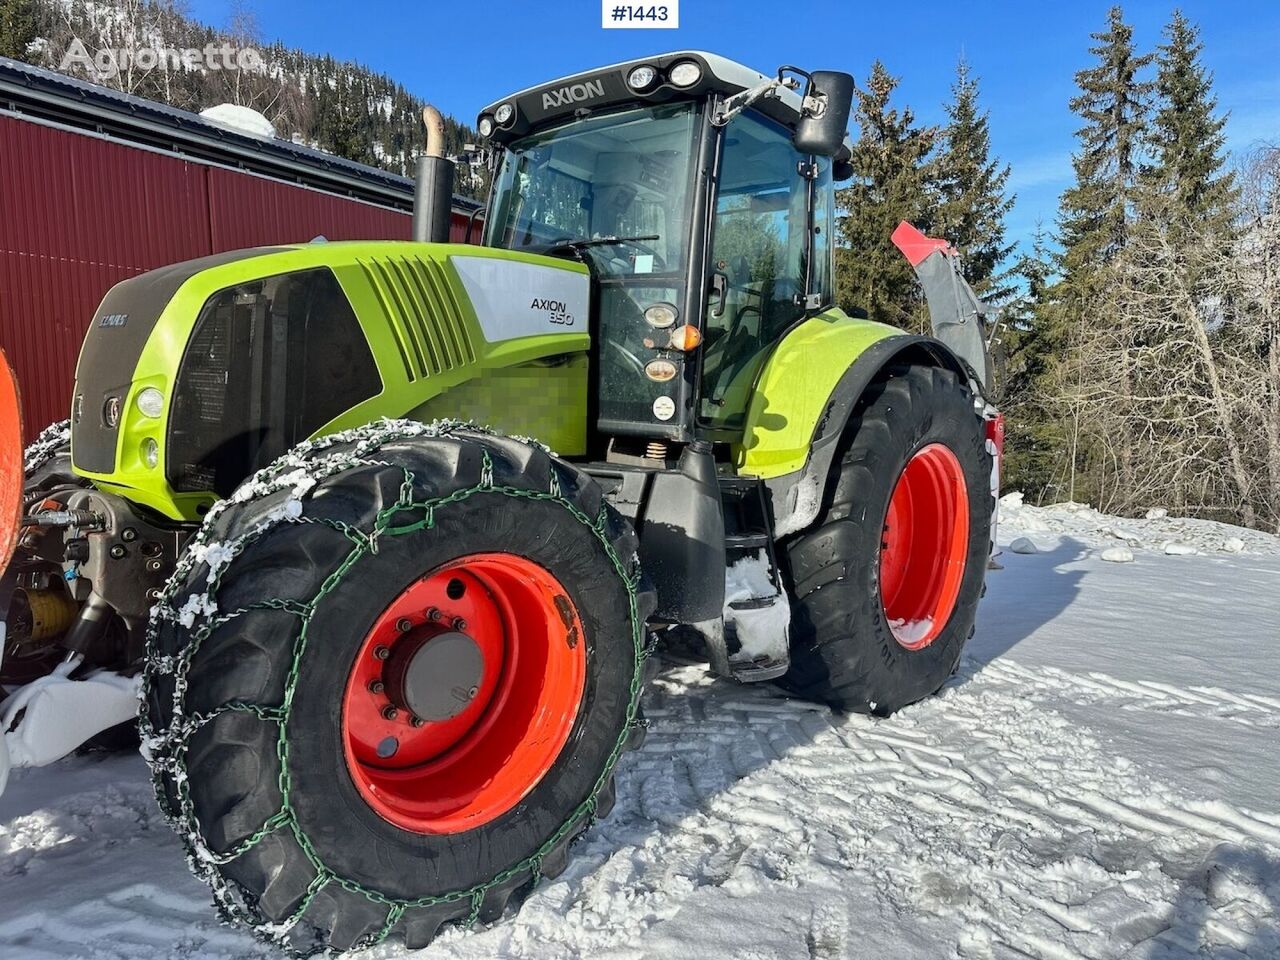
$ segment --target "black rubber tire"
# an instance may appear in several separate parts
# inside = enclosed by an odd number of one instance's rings
[[[206,592],[209,566],[198,560],[202,544],[248,539],[217,577],[218,611],[240,610],[271,598],[316,606],[299,653],[302,618],[287,609],[254,609],[227,621],[200,612],[188,629],[169,619],[154,619],[145,683],[144,730],[161,802],[188,844],[194,870],[210,882],[223,913],[298,954],[369,946],[395,932],[413,949],[427,945],[446,921],[493,921],[534,882],[564,870],[570,843],[613,805],[613,767],[622,749],[638,746],[644,730],[638,706],[651,595],[637,589],[636,537],[589,476],[529,443],[469,430],[443,428],[442,434],[377,439],[385,424],[287,462],[275,474],[358,453],[359,461],[329,474],[304,495],[302,517],[278,521],[288,490],[257,494],[252,479],[211,515],[190,562],[181,564],[163,601],[174,612]],[[466,553],[508,551],[536,560],[565,586],[582,617],[587,655],[586,685],[576,724],[554,766],[515,809],[467,833],[433,836],[406,831],[381,818],[359,795],[345,766],[339,716],[347,672],[369,626],[407,585],[431,569]],[[413,502],[435,501],[430,524],[413,532],[384,532],[341,578],[324,585],[352,554],[351,531],[371,532],[381,514],[397,529],[427,514],[395,507],[407,482]],[[185,692],[176,698],[173,657],[189,657]],[[297,681],[283,719],[254,710],[281,711],[294,658]],[[261,832],[281,810],[292,810],[292,822]]]
[[[884,379],[870,386],[851,417],[821,513],[811,529],[787,542],[784,551],[791,592],[791,666],[779,683],[792,693],[850,711],[886,715],[936,692],[956,669],[965,641],[972,635],[990,548],[992,458],[986,447],[984,423],[976,413],[972,394],[953,372],[934,368],[912,366],[892,368]],[[968,550],[958,598],[947,625],[930,644],[910,651],[895,640],[882,607],[879,582],[881,535],[891,495],[907,462],[916,451],[933,442],[946,445],[958,457],[966,482],[970,521]]]

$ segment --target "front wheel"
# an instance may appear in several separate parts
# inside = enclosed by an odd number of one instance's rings
[[[589,477],[530,444],[468,430],[391,423],[312,444],[248,481],[206,523],[163,597],[153,627],[146,673],[144,735],[162,802],[225,912],[299,952],[367,946],[395,931],[412,947],[424,946],[444,922],[496,919],[519,890],[564,868],[570,842],[611,805],[614,763],[638,738],[646,595],[639,592],[635,537]]]
[[[990,488],[992,461],[971,393],[951,371],[914,366],[892,369],[885,380],[871,386],[854,415],[828,501],[813,528],[790,542],[785,551],[793,590],[791,668],[780,682],[792,692],[848,710],[886,715],[937,691],[956,668],[965,641],[972,633],[986,570],[993,504]]]

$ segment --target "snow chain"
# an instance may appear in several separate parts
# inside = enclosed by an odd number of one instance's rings
[[[70,420],[63,420],[49,425],[24,449],[24,474],[28,477],[52,458],[56,452],[70,443]]]
[[[387,907],[386,920],[378,931],[352,948],[365,948],[384,941],[406,909],[469,899],[468,927],[477,919],[487,891],[530,869],[534,882],[541,877],[541,859],[581,823],[593,820],[598,801],[633,729],[645,723],[638,717],[644,660],[652,651],[645,643],[637,608],[638,565],[619,556],[607,536],[607,508],[591,519],[562,494],[555,468],[547,492],[495,485],[489,453],[485,450],[480,483],[442,497],[418,501],[412,499],[413,474],[405,468],[398,501],[378,513],[372,530],[365,532],[336,521],[304,517],[301,498],[320,481],[356,465],[396,466],[369,457],[384,444],[408,438],[449,436],[461,430],[493,436],[493,432],[471,423],[443,421],[430,424],[388,420],[304,443],[254,475],[229,498],[214,505],[187,548],[150,615],[139,719],[143,750],[151,762],[153,786],[164,810],[163,772],[174,778],[179,806],[176,816],[165,816],[183,839],[192,871],[212,887],[216,905],[224,919],[246,922],[288,949],[287,935],[323,888],[331,882]],[[556,502],[594,533],[628,591],[635,657],[625,726],[589,796],[533,854],[482,884],[443,894],[408,900],[388,896],[327,868],[299,823],[292,805],[287,728],[310,623],[318,605],[366,554],[376,553],[381,539],[433,528],[437,512],[475,496],[496,496]],[[205,844],[190,796],[185,761],[190,736],[216,716],[231,711],[247,712],[278,725],[279,785],[282,807],[251,835],[228,851],[216,853]],[[301,619],[281,707],[232,701],[204,714],[184,714],[187,677],[194,654],[212,631],[254,609],[283,610]],[[217,610],[217,593],[224,570],[244,549],[279,523],[324,523],[342,532],[352,543],[352,550],[308,603],[271,598],[230,612]],[[292,917],[276,924],[251,915],[229,883],[215,868],[238,858],[275,831],[289,829],[317,873]],[[288,489],[291,498],[252,530],[227,543],[212,542],[213,521],[230,506]],[[147,707],[153,673],[174,675],[173,714],[168,728],[159,731],[150,724]],[[157,628],[165,620],[190,628],[202,617],[184,648],[177,655],[161,656],[156,650]],[[206,591],[175,609],[172,601],[189,574],[201,562],[208,564]],[[339,444],[355,444],[352,449],[319,456],[314,455]]]

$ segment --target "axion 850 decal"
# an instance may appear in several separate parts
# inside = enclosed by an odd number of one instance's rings
[[[481,257],[455,256],[450,259],[468,295],[486,340],[491,343],[551,333],[587,332],[589,281],[587,275],[551,266]]]

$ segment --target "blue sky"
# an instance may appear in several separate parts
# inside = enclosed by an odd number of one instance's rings
[[[1089,33],[1103,28],[1109,3],[1070,1],[1059,3],[962,2],[859,3],[848,0],[802,0],[782,3],[759,0],[682,0],[677,30],[602,30],[597,0],[486,0],[482,2],[294,0],[243,3],[256,13],[264,38],[357,61],[394,76],[413,92],[471,123],[479,106],[512,91],[568,73],[648,53],[683,48],[708,49],[769,72],[780,63],[846,70],[863,79],[875,57],[902,79],[897,103],[911,106],[924,122],[940,121],[958,56],[964,55],[980,78],[996,153],[1012,165],[1011,187],[1019,199],[1008,221],[1011,239],[1026,241],[1039,220],[1051,226],[1060,190],[1068,183],[1076,120],[1067,109],[1075,71],[1089,64]],[[1280,3],[1183,2],[1182,10],[1202,27],[1206,62],[1215,74],[1220,107],[1229,112],[1229,148],[1238,156],[1264,141],[1280,145]],[[1175,3],[1125,3],[1140,48],[1153,49]],[[235,0],[193,0],[190,12],[210,24],[225,25]]]

